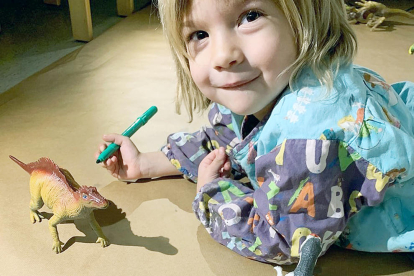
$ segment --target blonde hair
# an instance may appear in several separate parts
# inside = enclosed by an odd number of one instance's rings
[[[303,68],[309,67],[320,80],[321,84],[326,85],[329,91],[332,87],[337,70],[343,65],[348,65],[352,63],[357,49],[356,36],[346,18],[345,6],[342,0],[274,0],[275,4],[282,10],[288,21],[295,37],[298,56],[296,60],[288,69],[292,72],[289,82],[291,87]],[[193,117],[193,111],[200,112],[208,108],[210,101],[200,91],[192,80],[189,65],[189,58],[181,31],[184,17],[189,11],[191,0],[158,0],[158,4],[162,26],[169,42],[175,64],[178,81],[177,85],[176,110],[180,115],[181,104],[185,105],[191,122]]]

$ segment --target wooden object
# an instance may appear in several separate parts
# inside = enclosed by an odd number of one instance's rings
[[[47,4],[59,6],[61,5],[61,0],[43,0],[44,3]]]
[[[133,13],[134,7],[134,1],[132,0],[117,0],[117,12],[119,16],[127,16]]]
[[[85,41],[87,42],[92,40],[93,38],[92,22],[91,15],[90,4],[89,0],[68,0],[69,4],[70,15],[72,27],[72,31],[74,39],[81,41]]]

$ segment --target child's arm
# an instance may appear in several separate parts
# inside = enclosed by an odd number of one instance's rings
[[[201,161],[212,151],[221,147],[226,147],[231,146],[236,136],[232,130],[228,127],[231,123],[231,118],[230,114],[222,114],[218,105],[213,105],[209,113],[209,118],[213,127],[203,127],[200,131],[193,133],[174,133],[168,137],[168,144],[159,152],[141,153],[128,137],[117,134],[104,135],[103,139],[108,143],[114,142],[116,144],[120,145],[120,149],[111,157],[101,164],[115,177],[122,180],[132,180],[165,176],[172,175],[179,175],[184,174],[191,179],[196,182],[198,174],[198,167]],[[95,154],[96,159],[107,146],[106,142],[99,146],[99,150]]]
[[[168,143],[162,150],[173,165],[188,178],[197,183],[199,165],[209,153],[221,147],[229,150],[239,142],[232,128],[232,121],[231,114],[221,109],[217,104],[213,104],[209,112],[208,116],[211,123],[212,127],[204,127],[196,133],[185,133],[181,132],[172,134],[168,138]]]
[[[103,137],[104,141],[120,145],[120,149],[112,156],[102,163],[102,166],[108,170],[112,176],[121,180],[133,180],[173,175],[179,175],[181,174],[169,161],[165,154],[160,151],[156,152],[141,153],[129,138],[118,134],[110,134]],[[99,146],[99,150],[94,154],[96,159],[102,151],[108,146],[104,143]]]

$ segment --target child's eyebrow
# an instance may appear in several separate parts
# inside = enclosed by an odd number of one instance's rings
[[[189,28],[193,26],[194,26],[194,22],[192,20],[188,20],[184,19],[182,23],[182,28]]]
[[[229,7],[235,8],[233,7],[236,6],[240,8],[240,6],[246,6],[247,4],[261,1],[262,0],[227,0],[225,4]],[[193,20],[187,18],[185,15],[181,26],[183,28],[189,28],[194,27],[195,24],[194,24]]]

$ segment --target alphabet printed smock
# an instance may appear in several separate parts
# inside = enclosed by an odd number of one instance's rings
[[[197,217],[214,239],[241,255],[263,262],[289,264],[298,261],[301,244],[309,234],[318,235],[322,241],[322,255],[334,242],[350,249],[388,252],[413,251],[414,225],[413,183],[414,171],[414,84],[407,82],[388,85],[375,73],[362,67],[351,66],[340,69],[329,94],[310,70],[303,71],[295,84],[301,89],[292,90],[287,88],[279,98],[272,111],[263,120],[252,126],[251,117],[237,115],[221,105],[213,104],[208,116],[213,127],[204,127],[196,133],[176,133],[169,136],[168,143],[162,150],[170,160],[186,177],[196,182],[198,165],[211,150],[223,145],[232,163],[233,178],[219,178],[205,185],[197,195],[193,203],[193,209]]]

